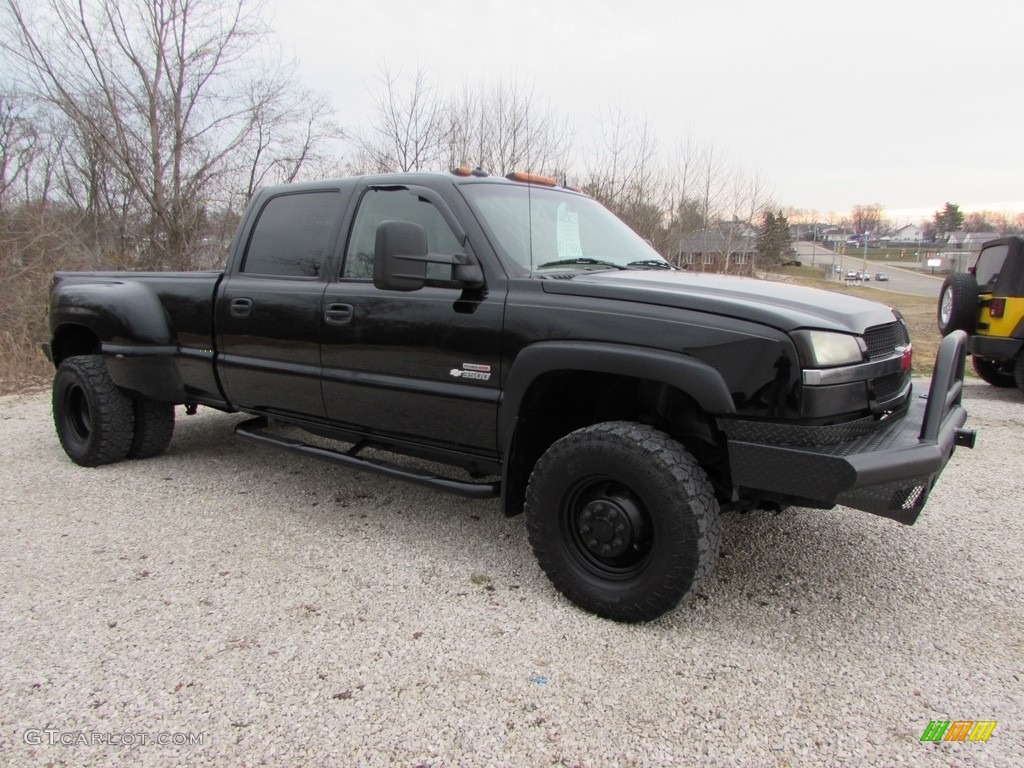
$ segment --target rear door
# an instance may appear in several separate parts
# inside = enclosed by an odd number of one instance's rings
[[[233,404],[262,411],[322,419],[325,415],[320,380],[320,349],[321,311],[328,270],[337,248],[340,222],[347,196],[335,188],[285,192],[268,198],[261,207],[246,241],[241,265],[223,281],[216,305],[215,327],[219,335],[219,369],[225,390]]]
[[[335,423],[413,443],[426,443],[454,450],[496,454],[496,418],[499,399],[500,362],[505,282],[492,279],[484,291],[468,296],[459,290],[429,287],[410,292],[382,291],[372,285],[373,261],[377,227],[384,221],[409,221],[424,228],[430,253],[451,254],[469,249],[448,223],[454,216],[405,186],[370,187],[362,193],[347,239],[342,269],[326,287],[322,333],[323,392],[328,418]],[[477,248],[487,246],[478,239]]]

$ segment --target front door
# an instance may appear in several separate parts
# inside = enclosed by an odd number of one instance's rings
[[[329,420],[370,434],[475,453],[496,454],[496,420],[499,397],[501,339],[504,303],[504,292],[491,290],[468,301],[460,290],[430,287],[410,292],[381,291],[372,284],[373,257],[377,226],[384,221],[408,221],[422,226],[426,234],[429,253],[462,253],[463,247],[435,205],[404,188],[367,189],[355,214],[340,274],[326,288],[321,330],[324,402]]]

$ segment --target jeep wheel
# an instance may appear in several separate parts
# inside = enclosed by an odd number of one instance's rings
[[[1016,359],[1014,367],[1014,376],[1016,385],[1021,392],[1024,392],[1024,353],[1020,353]]]
[[[1015,360],[995,360],[972,355],[972,364],[975,371],[981,379],[991,385],[1001,388],[1011,388],[1016,386],[1014,371],[1015,365]]]
[[[941,334],[945,336],[957,330],[962,330],[970,334],[974,332],[977,319],[978,305],[978,288],[974,276],[968,273],[956,272],[947,276],[940,291],[937,313],[938,326]]]
[[[69,457],[77,464],[90,467],[116,462],[126,457],[132,444],[134,416],[132,400],[113,383],[101,357],[97,355],[71,357],[63,361],[58,368],[53,384],[52,403],[55,427],[62,446]]]
[[[134,434],[127,458],[134,459],[144,459],[159,455],[165,451],[170,444],[173,434],[175,421],[174,404],[143,399],[136,399],[134,403]]]
[[[530,541],[538,562],[557,589],[580,607],[616,621],[633,622],[653,620],[676,606],[682,598],[694,592],[716,563],[721,536],[719,508],[706,473],[679,443],[649,426],[628,422],[608,422],[580,429],[555,442],[537,463],[529,482],[525,507]]]

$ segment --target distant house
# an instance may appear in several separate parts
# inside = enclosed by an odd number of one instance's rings
[[[960,249],[968,233],[962,230],[958,230],[944,233],[947,245],[952,248]]]
[[[998,238],[1001,234],[994,232],[973,232],[969,233],[962,230],[957,230],[952,232],[946,233],[947,239],[947,247],[958,250],[980,250],[982,244],[989,240]]]
[[[676,262],[682,266],[703,271],[744,271],[749,269],[757,248],[758,233],[756,229],[742,222],[725,222],[715,226],[682,235],[678,239],[675,250]]]
[[[984,243],[1000,237],[1000,234],[995,232],[979,232],[977,233],[968,233],[964,239],[961,247],[965,250],[970,250],[979,251]]]
[[[854,230],[845,228],[839,228],[833,227],[824,231],[823,238],[826,242],[843,243],[852,238],[856,233]]]
[[[922,240],[923,232],[921,228],[913,224],[909,224],[896,230],[891,239],[898,242],[915,242]]]

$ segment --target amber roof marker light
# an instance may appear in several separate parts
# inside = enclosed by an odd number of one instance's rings
[[[520,172],[515,172],[507,175],[506,178],[512,181],[553,187],[557,187],[557,181],[553,178],[536,174]]]

